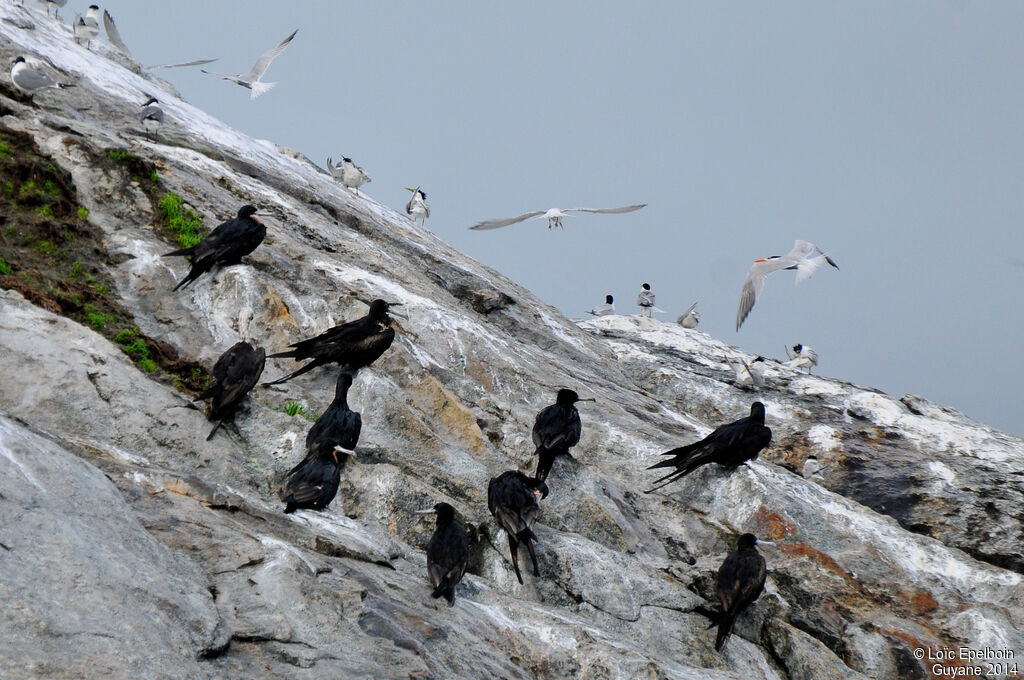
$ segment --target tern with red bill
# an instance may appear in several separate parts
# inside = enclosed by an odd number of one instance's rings
[[[798,284],[810,277],[825,261],[838,270],[838,265],[814,244],[803,240],[797,240],[791,252],[782,256],[773,256],[756,260],[749,270],[742,289],[736,321],[737,332],[752,309],[763,288],[765,278],[770,274],[779,270],[790,269],[797,270],[796,283]]]

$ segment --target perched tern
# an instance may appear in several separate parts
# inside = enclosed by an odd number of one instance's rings
[[[36,0],[38,4],[44,5],[47,11],[47,15],[49,16],[50,8],[53,8],[55,18],[59,18],[58,10],[67,4],[68,0]]]
[[[605,295],[605,302],[591,309],[588,313],[597,316],[613,315],[615,312],[614,300],[612,294]]]
[[[155,97],[150,97],[145,103],[141,105],[140,120],[147,136],[156,139],[156,135],[159,128],[164,123],[164,113],[158,101]]]
[[[469,228],[475,230],[489,230],[503,227],[533,218],[544,218],[548,220],[548,228],[556,227],[563,228],[562,218],[567,216],[572,212],[580,212],[610,214],[626,213],[638,210],[647,204],[638,204],[623,207],[594,209],[590,208],[572,208],[564,209],[554,208],[529,212],[515,217],[486,220]]]
[[[694,302],[684,313],[677,318],[677,324],[687,329],[693,329],[697,327],[700,321],[700,314],[694,310],[698,303]]]
[[[84,40],[88,50],[91,46],[91,40],[97,36],[99,32],[99,7],[96,5],[90,5],[87,10],[85,17],[77,15],[73,23],[73,31],[76,42],[80,43]]]
[[[792,250],[787,255],[770,257],[756,260],[750,268],[742,289],[737,315],[736,330],[738,331],[753,307],[757,297],[763,289],[765,278],[771,273],[785,269],[797,269],[796,282],[798,284],[810,277],[823,263],[827,262],[838,270],[838,265],[814,244],[803,240],[797,240]]]
[[[358,187],[363,185],[372,181],[368,174],[361,167],[354,164],[350,158],[344,157],[337,165],[333,164],[331,157],[327,157],[327,165],[331,175],[335,180],[359,194]]]
[[[131,51],[122,38],[119,32],[112,16],[107,10],[104,10],[103,17],[104,26],[110,43],[116,47],[132,60],[137,61]],[[161,68],[170,68],[203,65],[217,61],[217,59],[202,59],[185,62],[177,63],[160,64],[151,66],[142,66],[146,70],[153,70]]]
[[[647,283],[643,283],[642,288],[637,297],[637,304],[641,309],[641,314],[649,319],[654,311],[663,311],[655,307],[655,293],[651,290],[651,286]]]
[[[273,88],[277,83],[265,83],[260,80],[263,76],[272,61],[285,50],[297,33],[298,28],[279,44],[262,55],[247,73],[239,75],[233,75],[202,70],[205,73],[220,76],[223,80],[228,80],[251,90],[251,99],[255,99]]]
[[[42,70],[29,67],[24,57],[19,55],[13,62],[11,73],[11,80],[18,90],[31,96],[36,92],[42,89],[51,88],[61,89],[75,87],[72,83],[61,83],[54,80],[49,74]]]
[[[415,190],[409,187],[403,187],[408,191],[412,192],[413,196],[407,203],[405,209],[413,220],[421,220],[421,223],[425,223],[425,219],[430,218],[430,208],[426,201],[426,194],[418,186]]]
[[[762,387],[765,383],[765,359],[761,356],[757,356],[749,365],[746,361],[741,359],[740,363],[727,362],[734,372],[736,384],[740,386],[747,386]]]
[[[812,368],[818,364],[818,353],[810,347],[798,343],[790,349],[787,345],[786,350],[789,361],[785,362],[785,366],[796,369],[805,368],[809,374]]]

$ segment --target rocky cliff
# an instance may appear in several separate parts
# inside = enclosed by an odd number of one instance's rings
[[[196,109],[102,43],[89,54],[39,11],[0,5],[0,57],[42,56],[78,88],[40,93],[31,101],[0,81],[0,209],[0,603],[0,676],[7,678],[780,678],[948,678],[1011,653],[1024,668],[1023,442],[917,396],[901,397],[769,363],[765,388],[736,386],[727,361],[750,356],[701,332],[625,315],[575,323],[506,278],[474,262],[390,208],[345,190],[299,154],[247,137]],[[357,458],[347,465],[338,497],[326,511],[284,515],[277,496],[283,474],[302,458],[304,433],[333,397],[335,369],[320,369],[282,386],[256,389],[221,433],[207,443],[208,422],[191,401],[218,355],[241,338],[274,350],[361,314],[376,296],[404,303],[407,314],[392,350],[356,379],[349,401],[364,417]],[[538,530],[541,577],[517,584],[504,536],[486,510],[486,481],[507,469],[532,470],[532,418],[564,385],[598,401],[580,406],[585,432],[572,457],[555,462]],[[757,463],[731,472],[709,465],[659,493],[646,495],[657,455],[745,414],[755,398],[765,402],[774,442]],[[174,294],[186,265],[159,255],[176,247],[174,229],[195,216],[208,230],[246,202],[272,210],[268,238],[243,266],[225,268]],[[696,607],[709,605],[716,568],[744,530],[767,540],[768,587],[720,654]],[[414,511],[449,501],[471,531],[471,562],[453,609],[430,597],[423,550],[433,525]],[[145,139],[134,113],[154,93],[168,114],[158,142]],[[930,660],[961,647],[988,655],[985,660]],[[292,361],[270,360],[265,377],[294,369]]]

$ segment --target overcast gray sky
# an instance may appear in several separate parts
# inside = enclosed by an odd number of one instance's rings
[[[400,210],[409,196],[401,187],[423,185],[433,209],[427,227],[446,241],[521,283],[569,316],[578,316],[612,292],[620,312],[632,313],[641,282],[651,282],[667,322],[696,300],[704,331],[751,352],[780,357],[784,347],[801,341],[820,352],[819,373],[901,394],[917,393],[1007,431],[1023,434],[1018,395],[1024,372],[1019,294],[1024,284],[1021,222],[1024,215],[1024,3],[1005,1],[734,3],[702,2],[449,2],[445,3],[109,0],[108,7],[130,47],[144,64],[219,56],[215,69],[239,74],[296,27],[300,34],[266,74],[278,87],[253,103],[246,90],[191,69],[165,71],[186,99],[248,134],[295,148],[322,164],[326,156],[348,155],[372,175],[365,193]],[[787,253],[797,238],[813,241],[832,255],[842,270],[824,269],[797,288],[791,272],[774,274],[740,333],[733,329],[741,284],[754,258]],[[492,233],[466,230],[479,220],[552,207],[604,207],[649,202],[636,214],[572,216],[563,232],[549,232],[542,221],[526,222]],[[73,0],[63,11],[66,21],[89,3]]]

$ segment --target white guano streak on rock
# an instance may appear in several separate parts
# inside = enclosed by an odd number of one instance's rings
[[[35,477],[27,466],[18,460],[11,448],[14,443],[20,439],[6,419],[0,419],[0,455],[18,469],[22,476],[40,492],[47,493],[47,491],[44,487]]]
[[[1021,583],[1021,575],[975,562],[935,540],[910,534],[901,529],[895,521],[821,487],[767,464],[755,464],[759,477],[752,477],[753,482],[762,487],[767,498],[779,493],[801,500],[806,506],[819,509],[822,514],[836,518],[834,530],[847,533],[862,545],[874,545],[892,562],[908,573],[941,584],[952,585],[966,597],[982,595],[976,588],[979,584],[990,584],[994,586],[1014,586]],[[748,504],[746,521],[756,509]],[[840,564],[841,556],[832,555]]]

